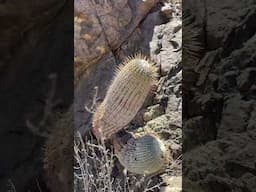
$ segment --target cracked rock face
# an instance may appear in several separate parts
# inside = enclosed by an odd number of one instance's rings
[[[195,69],[191,74],[195,76],[197,80],[195,80],[194,85],[185,84],[184,90],[188,86],[189,92],[186,91],[184,98],[186,98],[185,105],[186,109],[184,115],[185,125],[187,120],[191,122],[188,127],[193,127],[194,119],[211,122],[213,126],[210,130],[215,130],[208,134],[211,134],[208,141],[218,138],[223,138],[231,132],[242,132],[246,131],[248,126],[251,125],[250,120],[254,113],[254,104],[255,99],[254,94],[254,76],[255,50],[256,36],[252,32],[253,29],[251,17],[251,13],[248,13],[242,21],[239,15],[232,15],[233,21],[238,28],[232,25],[228,28],[230,32],[226,35],[222,34],[222,40],[217,41],[217,43],[221,41],[223,46],[206,52],[197,65]],[[248,10],[255,11],[255,8],[248,6],[247,2],[241,2],[240,7],[243,7],[243,10]],[[245,35],[242,29],[241,23],[244,23],[251,31]],[[217,7],[214,12],[218,15],[217,13],[223,11],[224,7],[228,5],[222,5],[223,7]],[[190,74],[185,70],[185,74],[184,79],[189,78]],[[239,35],[242,42],[233,40]],[[210,20],[214,18],[214,13],[212,16],[207,18]],[[236,6],[232,9],[227,11],[234,12]],[[203,134],[197,136],[204,138]],[[207,46],[212,46],[209,41]],[[231,18],[223,18],[227,20]],[[225,17],[223,12],[222,17]],[[237,111],[240,111],[238,116]]]
[[[87,2],[78,0],[79,1],[75,1],[75,21],[76,32],[75,43],[76,43],[75,50],[76,63],[75,64],[75,76],[77,80],[75,91],[75,99],[74,103],[75,113],[75,130],[79,131],[83,134],[90,129],[91,114],[84,110],[85,105],[91,107],[91,102],[95,93],[94,88],[96,85],[98,88],[98,102],[101,102],[105,95],[107,89],[114,74],[114,70],[128,55],[133,55],[139,51],[145,55],[149,55],[149,42],[152,37],[154,26],[163,23],[164,19],[160,16],[159,9],[153,11],[149,14],[150,10],[158,4],[159,0],[150,0],[145,2],[141,1],[106,1],[107,3],[88,1]],[[118,25],[118,23],[122,17],[116,17],[120,14],[128,14],[122,18],[126,18],[130,22],[120,21],[126,25]],[[104,54],[95,49],[100,46],[106,47]],[[131,10],[131,15],[127,13],[123,12],[123,8]],[[89,35],[94,41],[89,40]]]
[[[255,131],[249,131],[251,132],[237,134],[233,134],[224,138],[209,142],[204,146],[199,147],[184,155],[184,159],[183,166],[185,175],[191,180],[195,181],[203,187],[204,191],[215,191],[216,189],[221,190],[234,191],[238,191],[245,188],[249,191],[254,191],[253,186],[255,185],[251,182],[256,180],[255,173],[255,161],[256,157],[254,152],[256,149],[255,137],[256,139]],[[244,178],[248,178],[249,180],[245,182]]]
[[[154,30],[155,30],[153,38],[150,44],[151,52],[151,56],[152,56],[160,63],[160,67],[161,75],[165,75],[171,70],[175,68],[181,61],[181,47],[182,37],[181,39],[182,31],[181,29],[182,25],[181,20],[178,18],[173,18],[172,21],[165,25],[156,26]]]
[[[252,181],[255,181],[255,167],[254,163],[248,163],[255,161],[254,151],[255,123],[255,70],[256,56],[255,52],[256,42],[255,26],[253,20],[255,20],[255,2],[251,1],[232,1],[221,4],[217,4],[210,0],[205,1],[208,8],[206,20],[202,19],[205,12],[194,11],[199,7],[204,6],[197,0],[194,5],[190,5],[190,8],[195,15],[198,29],[206,24],[206,31],[202,31],[206,36],[206,48],[209,50],[203,54],[196,66],[194,71],[189,72],[185,70],[183,78],[189,79],[188,75],[195,76],[193,84],[184,84],[186,90],[184,98],[183,135],[183,145],[186,152],[183,159],[184,175],[198,184],[206,191],[254,191]],[[245,182],[245,177],[249,180]]]
[[[79,0],[74,1],[75,13],[75,79],[77,80],[89,73],[88,69],[97,63],[105,56],[109,53],[118,49],[128,38],[134,31],[138,27],[139,23],[143,20],[151,9],[153,7],[159,2],[158,0],[136,1],[124,0],[126,1],[95,1],[91,0],[87,1]]]

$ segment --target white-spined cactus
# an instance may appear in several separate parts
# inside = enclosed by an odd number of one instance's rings
[[[156,83],[156,68],[153,63],[144,57],[140,53],[134,57],[129,57],[121,66],[117,71],[115,76],[107,92],[106,96],[104,100],[98,108],[95,113],[93,119],[93,132],[95,136],[99,139],[108,139],[115,133],[116,133],[123,128],[134,118],[136,114],[142,106],[153,85]]]
[[[170,152],[164,144],[157,136],[150,134],[142,136],[135,138],[131,138],[122,146],[120,146],[120,142],[118,143],[114,141],[114,146],[116,155],[123,166],[129,171],[133,173],[145,175],[152,175],[160,172],[164,170],[169,162],[170,156]]]

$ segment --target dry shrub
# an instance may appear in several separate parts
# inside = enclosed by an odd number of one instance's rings
[[[78,132],[75,137],[74,150],[74,157],[75,161],[74,170],[74,191],[77,192],[155,192],[159,191],[161,186],[164,184],[160,178],[160,177],[141,176],[137,175],[127,174],[123,171],[122,171],[120,166],[118,170],[118,163],[112,149],[108,147],[100,142],[95,140],[90,136],[86,139],[86,143]]]

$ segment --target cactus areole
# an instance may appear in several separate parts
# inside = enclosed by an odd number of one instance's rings
[[[156,68],[151,61],[139,54],[133,57],[128,57],[126,61],[119,67],[107,92],[104,100],[98,108],[95,113],[93,117],[93,132],[95,136],[99,139],[109,139],[112,135],[116,133],[130,123],[143,104],[152,87],[156,82]]]

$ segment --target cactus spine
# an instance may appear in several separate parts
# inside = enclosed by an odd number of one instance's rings
[[[153,135],[146,135],[136,138],[132,138],[128,140],[126,144],[120,149],[115,151],[115,152],[121,164],[129,171],[138,174],[149,175],[161,172],[166,166],[168,162],[169,158],[169,153],[163,142],[157,137]]]
[[[115,77],[112,82],[107,92],[106,96],[104,100],[98,108],[94,115],[93,120],[93,132],[97,138],[105,139],[109,139],[113,134],[117,132],[124,127],[131,121],[142,106],[146,98],[152,87],[156,81],[156,67],[152,63],[144,57],[139,54],[134,57],[130,58],[130,56],[124,63],[117,71]]]

